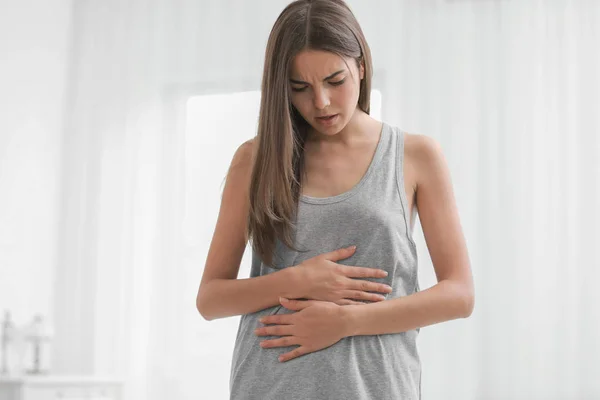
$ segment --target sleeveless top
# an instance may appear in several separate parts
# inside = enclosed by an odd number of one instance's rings
[[[294,266],[317,255],[353,245],[358,246],[352,256],[335,262],[340,264],[383,269],[389,273],[385,278],[352,278],[384,283],[392,287],[392,293],[378,293],[390,299],[409,295],[419,291],[417,272],[418,263],[416,246],[412,238],[412,229],[403,178],[404,132],[398,128],[383,123],[379,141],[368,169],[358,184],[348,191],[339,195],[323,198],[300,195],[294,231],[295,244],[300,252],[293,251],[277,239],[272,265],[266,265],[253,253],[250,277],[261,276]],[[279,305],[241,316],[233,351],[229,387],[231,400],[355,400],[378,399],[419,400],[421,396],[421,363],[416,341],[420,329],[390,334],[349,336],[342,339],[330,347],[283,362],[278,361],[277,357],[300,346],[261,348],[259,343],[264,340],[276,339],[282,336],[255,336],[254,331],[260,324],[258,320],[264,316],[297,312]]]

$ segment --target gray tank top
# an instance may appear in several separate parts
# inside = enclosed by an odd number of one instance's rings
[[[332,197],[318,198],[302,195],[299,201],[295,232],[297,249],[309,251],[295,252],[277,240],[272,265],[266,265],[253,254],[250,277],[257,277],[296,265],[309,258],[338,249],[356,245],[357,249],[351,257],[338,261],[340,264],[383,269],[389,273],[386,278],[360,278],[390,285],[393,290],[390,294],[381,293],[388,299],[409,295],[419,291],[417,272],[418,262],[403,179],[404,131],[384,123],[380,138],[370,165],[360,182],[349,191]],[[354,336],[344,338],[330,347],[283,362],[277,360],[278,356],[299,347],[295,346],[262,349],[259,344],[262,340],[279,338],[279,336],[256,336],[253,331],[260,325],[258,319],[266,315],[295,313],[279,305],[241,316],[233,352],[230,379],[230,400],[337,400],[372,399],[419,400],[421,396],[421,363],[416,341],[420,329],[392,334]]]

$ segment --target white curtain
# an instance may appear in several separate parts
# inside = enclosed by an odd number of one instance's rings
[[[435,137],[441,144],[450,167],[476,284],[476,307],[472,317],[423,328],[419,341],[423,364],[423,400],[600,399],[600,314],[599,195],[600,179],[600,3],[591,1],[358,1],[349,1],[372,47],[376,85],[381,91],[382,119],[407,131]],[[270,28],[287,1],[261,0],[107,0],[100,2],[75,2],[63,168],[64,196],[61,210],[60,263],[56,280],[54,365],[57,372],[117,374],[126,379],[126,399],[228,399],[229,363],[239,317],[205,322],[195,309],[195,298],[218,209],[223,179],[236,144],[247,134],[234,131],[236,110],[213,129],[190,131],[187,99],[193,96],[258,90],[266,41]],[[435,276],[419,223],[414,230],[420,258],[420,282],[423,289],[435,284]],[[238,277],[248,277],[248,251]]]

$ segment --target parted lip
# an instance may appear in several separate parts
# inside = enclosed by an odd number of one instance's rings
[[[329,115],[321,116],[317,116],[317,118],[326,118],[337,115],[338,114],[331,114]]]

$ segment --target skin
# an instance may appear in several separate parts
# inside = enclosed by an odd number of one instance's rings
[[[449,169],[439,144],[428,136],[405,133],[404,173],[405,189],[412,226],[418,213],[438,282],[432,287],[409,296],[371,304],[340,306],[335,303],[311,300],[291,300],[280,298],[281,306],[298,312],[265,317],[259,321],[269,326],[260,327],[254,332],[258,336],[283,336],[277,339],[263,340],[260,347],[271,348],[299,345],[294,350],[278,357],[283,362],[331,346],[346,336],[402,332],[449,320],[471,316],[474,305],[474,291],[469,259],[451,183]],[[307,176],[303,184],[303,194],[315,197],[327,197],[343,193],[357,184],[366,171],[375,151],[382,124],[358,108],[359,84],[364,75],[363,66],[358,67],[353,59],[344,59],[332,53],[308,50],[300,53],[295,57],[291,74],[290,92],[292,104],[311,126],[305,150]],[[339,113],[336,123],[328,127],[319,124],[315,117]],[[345,71],[331,78],[324,79],[341,70]],[[344,83],[337,86],[333,84],[343,79]],[[298,93],[295,89],[305,89]]]
[[[362,65],[358,68],[355,61],[349,58],[343,59],[333,54],[320,51],[303,51],[295,57],[291,73],[290,92],[292,104],[311,126],[305,147],[305,157],[307,178],[303,183],[303,194],[315,197],[328,197],[347,191],[363,176],[370,162],[378,142],[382,124],[365,113],[357,107],[360,90],[359,85],[364,76],[364,69]],[[339,114],[333,126],[324,126],[318,122],[317,116]],[[340,71],[343,71],[328,80],[322,80]],[[303,84],[294,83],[299,81],[307,82]]]

